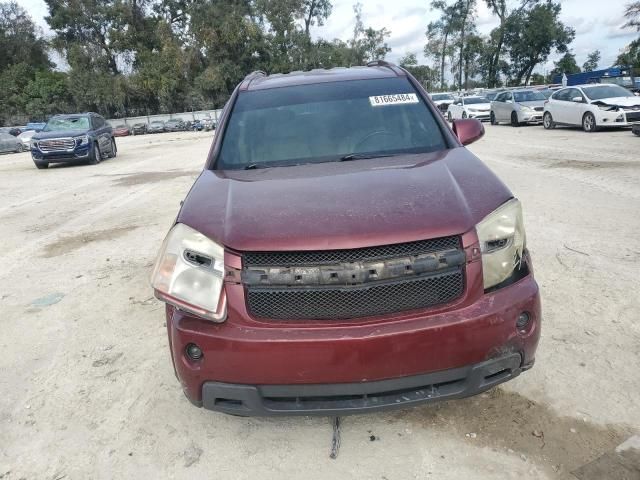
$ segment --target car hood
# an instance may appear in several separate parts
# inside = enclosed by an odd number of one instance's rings
[[[640,97],[634,96],[632,97],[618,97],[606,98],[592,101],[592,103],[597,105],[599,104],[606,105],[623,107],[640,106]]]
[[[518,102],[517,101],[518,104],[523,105],[529,107],[543,107],[546,102],[546,100],[538,100],[534,101]]]
[[[513,196],[504,184],[479,160],[463,147],[432,154],[410,155],[387,158],[242,171],[203,171],[185,200],[177,221],[190,226],[226,247],[240,251],[315,250],[352,248],[404,242],[464,233],[472,228],[484,217]]]
[[[33,140],[40,140],[56,138],[81,136],[87,134],[87,130],[66,130],[62,131],[56,131],[46,132],[42,131],[37,133],[33,136]]]

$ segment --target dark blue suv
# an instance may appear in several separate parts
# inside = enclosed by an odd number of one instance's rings
[[[31,152],[33,161],[38,169],[46,169],[50,163],[74,163],[87,162],[91,164],[97,164],[104,158],[112,158],[116,156],[117,150],[111,127],[102,116],[90,112],[81,114],[59,115],[51,117],[43,129],[32,137],[31,144]]]

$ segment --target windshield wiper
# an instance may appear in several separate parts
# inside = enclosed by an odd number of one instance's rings
[[[395,155],[387,154],[350,154],[343,156],[338,160],[341,162],[346,161],[366,159],[368,159],[390,157],[394,156]]]
[[[259,169],[269,168],[269,166],[264,164],[257,163],[253,163],[244,167],[244,170],[248,170]]]

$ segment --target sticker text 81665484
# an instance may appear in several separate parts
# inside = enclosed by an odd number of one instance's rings
[[[403,94],[394,94],[377,96],[373,96],[369,97],[370,104],[375,107],[378,106],[382,106],[404,104],[414,104],[419,103],[419,99],[415,93],[407,93]]]

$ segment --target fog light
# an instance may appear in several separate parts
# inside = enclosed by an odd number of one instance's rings
[[[201,349],[197,345],[193,344],[188,344],[186,347],[186,353],[189,358],[194,361],[200,360],[203,357],[203,353]]]
[[[530,322],[530,316],[528,312],[522,312],[518,317],[516,321],[516,327],[518,331],[522,331],[526,330]]]

